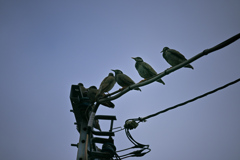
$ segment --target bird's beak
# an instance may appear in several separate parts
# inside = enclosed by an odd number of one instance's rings
[[[111,69],[111,70],[115,72],[115,70]]]
[[[160,53],[162,53],[164,51],[162,50]]]
[[[135,57],[130,57],[133,59],[135,59]]]

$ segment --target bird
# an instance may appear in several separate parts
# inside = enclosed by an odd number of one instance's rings
[[[88,89],[88,90],[87,94],[91,105],[93,105],[95,103],[96,99],[96,95],[98,92],[98,90],[96,86],[90,86]],[[105,101],[101,103],[99,103],[110,108],[114,108],[116,106],[110,101]]]
[[[101,83],[97,94],[96,97],[97,99],[100,95],[101,96],[105,93],[103,92],[108,92],[114,87],[115,83],[116,83],[115,78],[113,73],[109,73],[107,77],[105,77]]]
[[[86,97],[87,95],[87,90],[84,86],[83,83],[78,83],[79,88],[80,87],[82,95],[84,96],[82,97]]]
[[[95,98],[98,91],[97,87],[95,86],[90,86],[88,89],[87,95],[89,99],[91,104],[95,104],[93,103],[97,100]]]
[[[121,89],[123,89],[131,85],[135,84],[135,83],[130,77],[125,74],[120,70],[116,69],[117,70],[114,70],[113,69],[111,70],[115,72],[115,79],[118,84],[122,87],[124,87]],[[141,91],[141,89],[139,88],[134,88],[134,90],[138,90]]]
[[[163,53],[163,57],[172,67],[177,65],[187,60],[184,55],[182,55],[179,51],[172,49],[167,48],[169,47],[164,47],[162,51],[159,53]],[[187,65],[183,67],[188,68],[194,69],[193,66],[190,65],[190,64],[187,64]]]
[[[141,82],[145,80],[147,80],[157,75],[157,73],[148,63],[144,62],[142,58],[140,57],[132,57],[133,60],[134,58],[135,62],[136,60],[135,67],[141,77],[145,79],[141,81],[139,82]],[[161,78],[157,80],[156,81],[165,85],[164,81]]]

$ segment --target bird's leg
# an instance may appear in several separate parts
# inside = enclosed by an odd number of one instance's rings
[[[108,91],[107,94],[104,94],[103,92],[102,98],[105,98],[109,96],[110,95]]]
[[[107,97],[107,95],[103,93],[102,95],[102,99],[103,98]],[[108,92],[108,94],[109,94],[109,93]]]
[[[127,87],[123,87],[118,90],[121,91],[125,89]]]
[[[139,82],[137,83],[140,83],[146,81],[146,79],[144,79]]]

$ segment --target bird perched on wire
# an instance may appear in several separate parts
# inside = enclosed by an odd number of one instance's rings
[[[78,85],[80,88],[84,98],[85,97],[87,96],[87,90],[82,83],[78,83]]]
[[[123,89],[131,85],[135,84],[135,83],[130,77],[125,74],[120,70],[116,69],[117,70],[111,70],[115,72],[115,79],[118,84],[122,87],[124,87],[121,89]],[[141,91],[141,89],[139,88],[134,88],[134,90],[138,90]]]
[[[96,100],[96,96],[98,92],[98,90],[96,86],[92,86],[88,88],[88,90],[87,94],[91,104],[92,106],[94,104]],[[116,106],[110,101],[105,101],[101,103],[101,104],[110,108],[114,108]]]
[[[142,81],[147,80],[157,75],[157,73],[148,63],[144,62],[142,58],[140,57],[132,57],[133,60],[134,58],[135,62],[136,60],[135,67],[137,70],[139,74],[143,79],[144,77],[144,80]],[[156,81],[165,85],[164,80],[163,82],[161,78]]]
[[[168,47],[164,47],[162,51],[161,51],[163,54],[164,59],[169,63],[172,67],[177,65],[187,60],[184,55],[183,55],[179,52],[178,51],[173,49],[169,49]],[[183,67],[194,69],[190,64],[188,64],[185,66]]]
[[[105,77],[101,83],[97,94],[96,97],[97,99],[99,96],[103,96],[104,92],[108,92],[114,87],[115,83],[116,83],[115,78],[113,73],[109,73],[107,77]]]
[[[95,86],[90,86],[88,89],[87,95],[89,99],[91,104],[95,104],[93,103],[97,100],[95,98],[98,91],[97,87]]]

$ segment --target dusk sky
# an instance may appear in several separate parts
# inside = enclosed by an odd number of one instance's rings
[[[135,68],[135,62],[131,57],[141,57],[159,73],[170,67],[160,52],[166,46],[179,51],[187,58],[191,58],[197,54],[222,42],[240,32],[240,0],[203,0],[199,1],[177,0],[125,0],[117,1],[103,0],[99,1],[63,0],[0,0],[0,129],[0,160],[75,160],[77,155],[77,147],[71,147],[71,143],[78,143],[79,135],[74,124],[75,120],[74,114],[70,112],[72,108],[69,96],[72,84],[83,83],[86,88],[94,85],[98,87],[103,79],[114,69],[120,69],[137,83],[142,80]],[[178,108],[149,119],[144,123],[140,123],[137,129],[131,131],[133,138],[141,143],[150,145],[151,151],[143,157],[129,158],[139,160],[240,160],[240,82],[229,87],[203,98]],[[132,118],[144,117],[195,97],[240,78],[240,40],[237,41],[220,50],[214,52],[191,63],[194,69],[182,68],[162,78],[166,85],[155,82],[141,88],[142,92],[134,90],[130,91],[118,99],[112,101],[115,105],[114,109],[100,106],[96,115],[114,115],[118,118],[114,123],[114,127],[123,127],[125,120]],[[133,146],[126,136],[124,130],[115,134],[114,139],[118,151]],[[99,121],[102,129],[110,127],[106,123]],[[121,88],[117,83],[110,93]]]

